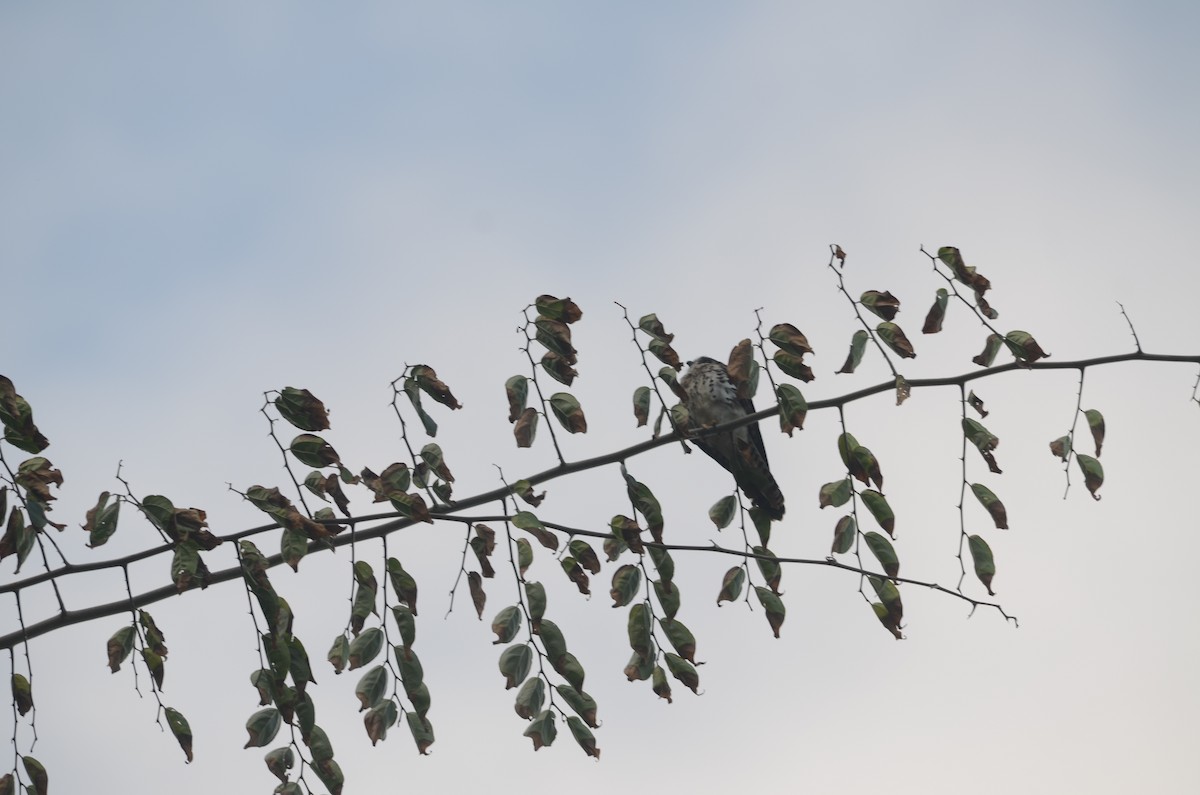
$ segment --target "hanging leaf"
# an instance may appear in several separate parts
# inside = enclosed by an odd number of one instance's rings
[[[575,322],[582,318],[582,311],[569,297],[560,299],[550,295],[540,295],[535,302],[535,307],[540,315],[570,324]]]
[[[766,613],[766,617],[775,637],[779,638],[782,624],[786,616],[786,610],[785,606],[777,593],[770,589],[759,586],[755,586],[755,591],[759,601]]]
[[[415,580],[402,566],[399,560],[393,557],[388,557],[386,567],[389,579],[397,598],[410,609],[413,615],[417,616],[417,599],[418,589]]]
[[[564,357],[553,351],[549,351],[543,355],[540,363],[544,371],[555,380],[569,387],[571,386],[578,373]]]
[[[396,723],[398,716],[398,710],[395,701],[389,699],[371,708],[364,716],[364,726],[373,746],[379,741],[386,738],[387,730]]]
[[[348,657],[350,670],[354,670],[364,666],[376,658],[382,649],[385,639],[383,631],[376,626],[363,631],[349,644]]]
[[[781,576],[781,568],[773,552],[763,546],[754,546],[751,551],[756,556],[756,562],[763,577],[772,591],[779,594],[779,587]]]
[[[861,329],[853,333],[849,352],[846,360],[842,367],[835,373],[840,374],[852,374],[860,364],[865,353],[866,345],[869,340],[869,334],[864,330]]]
[[[648,421],[651,398],[651,391],[649,387],[643,386],[636,388],[633,395],[633,409],[635,418],[637,421],[637,427],[641,427],[646,425]]]
[[[559,541],[557,535],[545,527],[543,523],[532,513],[528,511],[521,511],[512,517],[513,525],[533,535],[545,547],[553,551],[557,550]]]
[[[849,551],[853,545],[854,540],[857,534],[857,525],[851,515],[845,515],[838,520],[834,530],[834,538],[831,551],[836,554],[843,554]]]
[[[889,322],[879,323],[876,328],[876,332],[885,344],[902,358],[915,358],[916,354],[912,345],[901,328],[897,324]]]
[[[569,364],[574,365],[577,361],[577,352],[571,342],[571,332],[568,326],[564,323],[545,316],[538,316],[534,322],[536,328],[535,339],[546,348],[562,356]]]
[[[801,357],[787,350],[782,349],[775,352],[772,358],[778,367],[786,374],[805,382],[811,382],[815,377],[810,367],[803,362]]]
[[[420,390],[430,396],[434,401],[453,409],[460,409],[461,406],[451,393],[449,389],[437,376],[436,372],[430,367],[426,365],[414,365],[409,372],[409,377],[415,381]]]
[[[727,495],[719,500],[711,506],[708,512],[709,518],[716,526],[718,530],[724,529],[732,522],[737,510],[737,498],[733,495]]]
[[[805,421],[808,408],[808,404],[799,389],[790,384],[780,384],[777,388],[776,394],[778,402],[781,431],[791,436],[794,429],[802,429]]]
[[[517,606],[508,606],[499,611],[492,621],[491,628],[498,638],[492,643],[497,644],[509,643],[516,636],[521,624],[521,614]]]
[[[656,665],[653,670],[652,675],[652,691],[661,698],[666,699],[669,703],[673,703],[670,685],[666,677],[666,673],[662,667]]]
[[[121,500],[117,499],[111,505],[107,504],[110,496],[109,492],[105,491],[100,494],[97,505],[86,513],[85,523],[81,526],[89,533],[88,547],[94,548],[104,544],[116,531]],[[0,499],[0,516],[4,515],[4,503]]]
[[[1097,490],[1102,486],[1104,479],[1103,469],[1099,461],[1095,458],[1080,453],[1076,453],[1076,459],[1085,478],[1085,484],[1094,499],[1099,500],[1100,496],[1096,494]]]
[[[1028,332],[1020,331],[1013,331],[1004,336],[1004,341],[1015,358],[1023,364],[1031,363],[1050,355],[1042,350],[1034,338]]]
[[[699,678],[695,667],[678,655],[670,652],[665,652],[663,656],[667,664],[667,668],[675,678],[698,695]]]
[[[969,418],[964,418],[961,423],[967,439],[977,448],[988,465],[991,473],[1002,474],[991,452],[999,445],[999,439],[978,422]]]
[[[622,607],[630,603],[636,594],[641,581],[641,575],[637,565],[627,564],[618,568],[613,576],[610,595],[614,603],[613,607]]]
[[[892,321],[899,310],[900,301],[889,292],[881,292],[874,290],[868,290],[861,295],[860,303],[871,312],[885,321]]]
[[[1095,453],[1096,459],[1100,457],[1105,434],[1105,421],[1100,411],[1092,409],[1084,411],[1095,445]]]
[[[638,328],[654,338],[661,339],[667,342],[672,342],[674,338],[673,334],[667,333],[664,326],[654,313],[650,313],[640,318],[638,324]]]
[[[647,528],[656,542],[662,543],[662,533],[664,522],[660,503],[648,487],[630,476],[622,463],[621,472],[626,482],[628,497],[636,509],[646,520]]]
[[[885,572],[890,577],[897,577],[899,570],[899,562],[893,546],[887,538],[880,534],[873,531],[870,531],[864,534],[864,539]]]
[[[672,646],[683,659],[695,664],[695,653],[696,641],[691,631],[680,621],[673,619],[660,619],[659,623]]]
[[[530,720],[543,709],[545,686],[541,677],[531,677],[522,685],[515,699],[514,708],[517,714],[525,720]]]
[[[410,711],[405,717],[420,754],[426,756],[428,747],[435,741],[432,726],[429,720],[415,712]]]
[[[600,755],[600,750],[597,746],[594,736],[591,732],[577,716],[567,716],[568,727],[577,743],[584,752],[590,756],[599,759]]]
[[[262,747],[270,743],[277,734],[282,722],[279,710],[273,706],[258,711],[251,716],[246,723],[246,727],[249,737],[243,748]]]
[[[480,575],[476,572],[468,572],[468,584],[473,604],[476,610],[478,619],[482,621],[482,614],[486,605],[486,594],[483,589]]]
[[[535,716],[522,734],[532,740],[535,752],[542,747],[548,747],[554,742],[557,732],[554,714],[551,710],[544,710]]]
[[[291,747],[285,746],[271,750],[265,755],[264,760],[270,772],[286,784],[288,779],[288,771],[292,769],[295,763],[295,756]]]
[[[652,643],[652,619],[650,610],[646,602],[640,602],[631,606],[627,621],[627,633],[630,645],[635,654],[645,659],[651,659]]]
[[[844,478],[840,480],[827,483],[821,486],[819,493],[819,507],[823,508],[828,506],[839,507],[848,502],[853,492],[853,488],[850,478]]]
[[[973,357],[972,361],[982,367],[992,367],[996,356],[1004,343],[1004,338],[997,334],[991,333],[986,340],[984,350],[978,355]]]
[[[878,461],[872,452],[867,447],[859,445],[852,450],[850,468],[851,475],[866,485],[874,484],[877,489],[882,489],[883,483],[881,471]]]
[[[806,338],[793,324],[783,323],[772,327],[768,335],[770,340],[782,350],[791,353],[798,358],[813,351]]]
[[[508,419],[510,423],[516,422],[525,410],[528,396],[528,379],[521,375],[514,375],[505,382],[505,389],[509,407],[509,415]]]
[[[740,566],[736,566],[729,569],[726,573],[723,578],[722,586],[717,598],[717,604],[719,607],[723,601],[735,601],[740,597],[743,585],[745,581],[746,573],[744,568]]]
[[[510,689],[522,683],[528,675],[532,664],[533,654],[529,646],[523,643],[511,646],[505,649],[499,657],[499,667],[501,674],[505,676],[506,682],[505,689]]]
[[[882,529],[886,531],[894,539],[894,515],[885,497],[877,491],[870,489],[864,489],[860,495],[864,503]]]
[[[587,423],[581,407],[576,398],[566,392],[559,392],[550,396],[549,401],[551,410],[564,429],[573,434],[578,433],[587,433]]]
[[[661,362],[676,371],[682,369],[682,364],[678,354],[669,343],[662,339],[656,338],[652,338],[647,345],[647,349]]]
[[[284,387],[273,402],[282,417],[296,428],[306,431],[319,431],[329,429],[328,412],[323,403],[306,389],[298,389],[291,387]]]
[[[180,712],[167,706],[164,711],[168,726],[184,752],[188,763],[193,762],[192,739],[192,733],[187,720]]]
[[[360,711],[368,710],[381,704],[386,696],[387,688],[390,683],[387,668],[383,665],[377,665],[361,677],[355,689],[355,694],[360,703]]]
[[[939,288],[936,292],[935,301],[929,310],[926,317],[922,330],[923,334],[928,334],[939,333],[942,329],[944,319],[947,308],[949,292],[943,288]]]
[[[680,590],[676,584],[666,580],[655,580],[652,584],[664,614],[668,618],[674,618],[680,607]]]
[[[991,585],[995,570],[995,566],[992,551],[984,539],[978,535],[970,535],[967,540],[973,561],[976,575],[987,590],[989,595],[994,595]]]
[[[997,529],[1008,529],[1006,510],[1003,504],[990,489],[983,484],[971,484],[971,490],[991,516]]]

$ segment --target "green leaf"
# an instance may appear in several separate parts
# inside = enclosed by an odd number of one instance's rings
[[[413,577],[404,569],[399,560],[393,557],[389,557],[386,562],[386,567],[389,579],[398,600],[409,608],[413,616],[418,615],[417,606],[418,586]]]
[[[523,578],[527,570],[533,561],[533,553],[532,548],[528,540],[522,538],[516,540],[517,552],[517,561],[520,574]]]
[[[781,568],[773,552],[763,546],[754,546],[751,551],[760,557],[756,558],[756,562],[763,577],[772,591],[778,593],[781,575]]]
[[[533,655],[532,651],[528,645],[523,643],[510,646],[501,653],[499,660],[499,670],[506,680],[506,690],[517,686],[525,680],[529,673],[532,663]]]
[[[543,618],[539,623],[537,633],[541,639],[545,650],[546,656],[552,664],[556,663],[561,657],[567,653],[567,648],[563,634],[555,622]]]
[[[545,686],[541,677],[533,677],[526,680],[517,694],[514,705],[515,712],[524,720],[529,720],[541,711],[544,702]]]
[[[551,319],[569,324],[578,321],[582,316],[582,311],[569,297],[560,299],[550,295],[540,295],[535,302],[535,306],[539,314]]]
[[[249,738],[243,748],[262,747],[270,743],[275,737],[278,732],[282,722],[279,710],[274,707],[268,707],[255,712],[246,723],[246,728]]]
[[[667,618],[674,618],[680,607],[680,590],[678,586],[669,581],[659,580],[655,580],[652,584],[657,597],[664,613]]]
[[[544,614],[547,602],[544,586],[539,582],[525,582],[524,587],[526,598],[526,603],[530,619],[534,625],[533,629],[536,629]]]
[[[290,452],[299,460],[306,465],[318,468],[340,464],[340,459],[334,448],[318,436],[311,434],[300,434],[293,439],[289,447]]]
[[[791,436],[794,429],[802,429],[805,421],[808,408],[807,402],[800,390],[793,385],[784,383],[777,386],[776,395],[780,411],[779,415],[780,419],[781,431]]]
[[[627,622],[627,633],[631,647],[637,655],[645,659],[650,659],[652,648],[652,619],[649,607],[646,603],[640,602],[631,606]]]
[[[860,495],[864,503],[882,529],[894,538],[894,515],[885,497],[877,491],[870,489],[864,489]]]
[[[571,386],[578,373],[572,366],[568,359],[553,351],[547,351],[540,360],[540,364],[544,371],[555,380],[569,387]]]
[[[398,709],[395,701],[389,699],[371,708],[364,716],[364,726],[373,746],[380,740],[386,739],[387,730],[396,723],[398,716]]]
[[[11,688],[14,704],[19,714],[23,716],[31,710],[33,706],[33,702],[31,690],[31,685],[28,679],[21,674],[13,673],[11,679]]]
[[[601,566],[598,555],[592,547],[586,542],[580,539],[575,539],[569,542],[568,546],[570,553],[578,562],[583,567],[593,574],[597,574],[601,571]]]
[[[826,483],[819,490],[819,507],[823,508],[828,506],[839,507],[848,502],[853,492],[853,488],[850,478],[843,478],[842,480]]]
[[[746,575],[744,567],[736,566],[729,569],[724,576],[722,586],[717,598],[718,607],[724,601],[735,601],[740,597]]]
[[[1004,342],[1017,360],[1022,363],[1031,363],[1051,355],[1043,351],[1032,335],[1024,331],[1010,331],[1004,338]]]
[[[783,350],[789,352],[797,357],[813,352],[804,334],[799,331],[793,324],[781,323],[772,327],[769,332],[768,339]]]
[[[350,644],[345,634],[339,634],[334,640],[327,654],[327,659],[333,666],[336,674],[340,674],[344,670],[348,660],[350,651]]]
[[[599,759],[600,753],[600,749],[596,746],[596,742],[593,734],[577,716],[568,716],[567,719],[568,726],[575,740],[582,750],[590,756]]]
[[[509,378],[504,385],[509,406],[509,422],[514,424],[526,409],[528,394],[528,379],[521,375],[516,375]]]
[[[398,665],[400,678],[406,693],[415,692],[423,683],[423,667],[414,650],[409,647],[394,646],[394,656]]]
[[[328,412],[322,402],[306,389],[298,389],[291,387],[284,387],[273,402],[282,417],[296,428],[307,431],[320,431],[329,429]]]
[[[575,688],[582,690],[585,674],[583,667],[576,657],[572,654],[567,652],[554,663],[554,669]]]
[[[972,359],[973,362],[982,367],[992,367],[996,356],[1004,343],[1004,338],[997,334],[993,333],[988,335],[985,344],[984,350]]]
[[[766,613],[766,617],[775,637],[780,638],[780,630],[786,616],[786,609],[782,601],[777,593],[768,588],[756,586],[755,591],[759,601]]]
[[[695,664],[695,653],[696,641],[691,631],[680,621],[673,619],[660,619],[659,623],[669,641],[680,657]]]
[[[870,337],[867,331],[859,329],[852,336],[850,347],[847,357],[843,365],[836,373],[839,374],[850,374],[854,372],[861,363],[864,355],[867,343]]]
[[[88,511],[83,529],[89,533],[88,547],[94,548],[104,544],[116,532],[121,500],[115,500],[111,506],[107,504],[110,494],[106,490],[101,494],[95,507]],[[3,499],[0,495],[0,518],[4,515],[5,509]]]
[[[173,708],[167,707],[163,710],[168,726],[185,754],[187,762],[193,761],[192,738],[191,730],[188,722],[182,714]]]
[[[521,613],[517,606],[508,606],[499,611],[491,623],[491,628],[498,638],[492,643],[499,644],[511,642],[519,630],[521,623]]]
[[[1006,510],[1004,505],[990,489],[982,484],[976,483],[971,485],[971,490],[979,501],[991,516],[997,529],[1008,529]]]
[[[300,561],[308,552],[308,538],[303,532],[285,528],[281,536],[281,553],[285,563],[291,567],[294,571],[298,571],[298,565]]]
[[[570,685],[560,684],[555,687],[558,692],[571,708],[585,721],[587,725],[594,728],[598,726],[596,719],[597,713],[597,705],[594,699],[588,694]]]
[[[621,472],[626,482],[628,498],[637,510],[645,518],[648,529],[655,541],[661,542],[664,522],[660,503],[649,488],[629,475],[622,463]]]
[[[622,607],[630,603],[637,593],[641,580],[640,571],[636,565],[627,564],[618,568],[613,577],[610,595],[614,602],[614,607]]]
[[[727,495],[719,500],[711,506],[708,512],[709,518],[716,526],[718,530],[724,529],[731,523],[737,511],[737,498],[733,495]]]
[[[663,581],[670,582],[673,578],[675,570],[673,559],[667,549],[655,546],[649,546],[648,551],[658,573]]]
[[[107,642],[107,654],[110,671],[114,673],[120,669],[121,665],[129,656],[133,648],[136,631],[132,623],[122,627],[111,636]]]
[[[786,374],[799,380],[806,382],[813,380],[814,376],[809,366],[803,363],[801,357],[782,349],[775,352],[772,358],[778,367]]]
[[[984,539],[978,535],[972,535],[967,537],[976,575],[987,590],[989,595],[994,595],[991,585],[995,570],[995,566],[992,551]]]
[[[547,529],[538,517],[529,511],[519,511],[512,519],[513,525],[535,536],[544,547],[556,551],[558,547],[558,538],[556,534]]]
[[[386,695],[390,680],[386,667],[382,665],[377,665],[365,673],[360,679],[355,689],[355,694],[360,703],[360,712],[377,706],[382,702]]]
[[[1095,444],[1095,457],[1100,457],[1105,434],[1105,421],[1100,411],[1093,409],[1089,409],[1084,412],[1086,418]]]
[[[587,421],[578,400],[568,393],[560,392],[551,395],[549,401],[551,410],[564,429],[573,434],[578,433],[587,433]]]
[[[554,715],[551,710],[544,710],[535,716],[523,733],[532,740],[535,751],[545,746],[550,746],[554,741],[557,733]]]
[[[694,666],[676,654],[665,651],[664,656],[669,671],[675,678],[698,695],[699,677]]]
[[[890,577],[897,577],[899,570],[899,562],[893,546],[887,538],[877,532],[871,531],[864,534],[865,541],[885,572]]]
[[[265,755],[264,760],[270,772],[286,784],[289,777],[287,771],[292,769],[295,763],[295,756],[291,746],[284,746],[272,750]]]
[[[941,331],[948,303],[949,292],[944,288],[940,288],[936,291],[935,300],[926,317],[922,330],[923,333],[928,334],[938,333]]]
[[[882,292],[874,290],[869,290],[860,295],[860,303],[873,314],[885,321],[892,321],[899,310],[900,302],[889,292]]]
[[[876,332],[879,337],[888,347],[902,358],[915,358],[916,354],[911,343],[899,325],[891,322],[882,322],[876,328]]]
[[[425,755],[429,746],[435,741],[432,726],[428,719],[421,716],[417,713],[411,711],[406,714],[406,719],[420,754]]]
[[[854,539],[857,533],[857,525],[851,515],[845,515],[839,519],[835,527],[832,548],[832,552],[838,554],[843,554],[849,551],[853,545]]]
[[[349,645],[349,669],[354,670],[364,666],[376,658],[382,649],[385,639],[383,631],[377,627],[372,627],[365,630],[354,639]]]
[[[1076,459],[1085,478],[1085,484],[1089,491],[1097,501],[1101,498],[1095,493],[1102,486],[1104,479],[1103,469],[1099,461],[1095,458],[1080,453],[1076,453]]]
[[[651,398],[651,388],[644,386],[636,388],[633,394],[633,409],[635,418],[637,421],[637,427],[641,427],[646,425],[648,421]]]

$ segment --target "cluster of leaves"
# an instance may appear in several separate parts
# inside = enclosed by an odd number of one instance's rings
[[[528,343],[536,342],[546,350],[540,361],[541,369],[555,380],[570,387],[578,373],[574,368],[578,361],[578,353],[572,343],[570,325],[581,319],[583,311],[567,297],[561,299],[548,295],[541,295],[533,303],[538,313],[532,321],[527,320],[524,330]],[[536,408],[527,405],[530,383],[537,385],[536,380],[522,375],[514,375],[505,382],[505,389],[509,407],[509,422],[514,425],[513,432],[518,447],[527,448],[531,446],[536,435],[539,413]],[[543,414],[548,409],[568,433],[587,433],[587,420],[577,399],[568,392],[557,392],[542,400]],[[534,357],[529,353],[531,364]]]

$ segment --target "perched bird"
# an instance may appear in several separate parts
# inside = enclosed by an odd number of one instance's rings
[[[726,432],[695,438],[696,445],[734,476],[735,482],[752,502],[774,520],[780,520],[784,513],[784,497],[770,470],[758,423],[752,423]],[[685,402],[693,431],[709,428],[747,416],[755,411],[752,401],[747,398],[738,398],[736,385],[732,382],[725,364],[708,357],[701,357],[689,363],[689,368],[679,382],[686,395]]]

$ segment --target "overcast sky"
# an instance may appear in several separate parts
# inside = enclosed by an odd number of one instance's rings
[[[1126,352],[1134,345],[1119,300],[1148,352],[1198,354],[1200,199],[1199,7],[1192,3],[355,3],[6,4],[0,12],[0,246],[4,373],[30,402],[65,480],[52,518],[69,525],[58,542],[73,563],[127,553],[157,542],[155,532],[129,510],[109,546],[88,551],[79,524],[122,460],[133,490],[204,508],[217,534],[265,521],[226,486],[288,485],[259,409],[264,390],[306,386],[332,408],[330,439],[352,470],[406,460],[387,385],[408,364],[433,364],[465,408],[433,411],[459,496],[485,491],[555,463],[544,423],[533,450],[516,450],[505,418],[504,379],[527,370],[516,331],[522,309],[541,293],[572,296],[585,311],[574,331],[588,435],[559,440],[572,461],[639,442],[628,398],[646,379],[616,302],[663,319],[683,358],[723,357],[762,320],[798,325],[815,347],[809,401],[857,390],[890,377],[874,351],[858,374],[836,376],[857,323],[826,264],[831,242],[846,248],[848,290],[892,290],[919,355],[900,369],[911,379],[967,372],[985,334],[964,306],[952,306],[942,336],[922,337],[919,326],[940,282],[919,249],[953,244],[992,281],[1001,330],[1030,330],[1057,361]],[[1012,530],[998,532],[974,503],[966,520],[996,551],[996,594],[1021,627],[951,597],[904,586],[907,640],[897,642],[877,623],[852,574],[797,566],[783,572],[787,622],[775,641],[759,609],[713,603],[729,558],[677,554],[683,619],[698,637],[702,697],[676,683],[673,705],[624,680],[626,612],[608,607],[608,565],[586,601],[542,548],[532,569],[600,707],[602,762],[580,753],[563,726],[556,746],[533,753],[498,671],[487,620],[516,596],[499,566],[482,624],[463,595],[444,620],[463,542],[460,524],[402,531],[388,542],[422,586],[417,642],[432,695],[436,745],[420,759],[403,725],[371,749],[352,694],[359,672],[335,677],[323,657],[349,611],[349,551],[270,572],[316,665],[318,722],[328,730],[351,792],[667,788],[705,792],[789,788],[820,792],[1192,792],[1198,723],[1195,511],[1196,367],[1132,363],[1088,371],[1082,402],[1108,418],[1103,499],[1095,503],[1045,448],[1071,428],[1079,373],[1014,373],[972,385],[987,402],[1003,476],[967,455],[968,480],[988,484],[1007,504]],[[189,767],[126,670],[109,675],[103,645],[123,618],[103,619],[31,642],[40,758],[56,792],[115,786],[134,792],[269,792],[261,749],[239,750],[257,698],[247,678],[259,665],[243,590],[232,582],[152,606],[170,648],[164,699],[191,720],[198,759]],[[953,587],[959,576],[960,409],[954,389],[918,391],[901,409],[885,394],[850,407],[848,428],[882,460],[904,575]],[[824,558],[837,515],[816,508],[818,486],[841,476],[836,413],[820,411],[791,440],[767,422],[762,432],[789,507],[771,542],[778,554]],[[713,462],[670,445],[628,463],[662,500],[670,542],[740,546],[737,530],[716,533],[705,512],[732,484]],[[615,468],[550,483],[541,518],[598,530],[629,506]],[[64,582],[69,608],[124,598],[124,583],[115,573]],[[132,569],[139,591],[168,582],[167,560]],[[23,603],[29,621],[54,614],[52,595],[41,589]],[[228,544],[210,553],[213,570],[233,562]],[[374,510],[361,487],[350,494],[355,512]],[[6,632],[17,626],[12,599],[1,608]],[[357,551],[383,569],[378,542]]]

